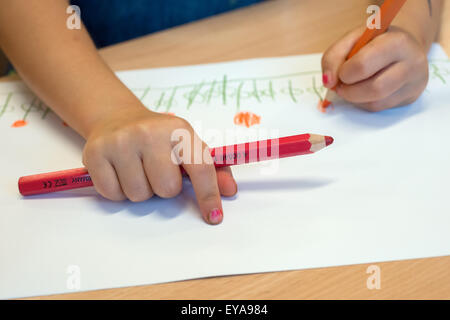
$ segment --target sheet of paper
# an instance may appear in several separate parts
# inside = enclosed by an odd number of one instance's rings
[[[17,181],[20,176],[82,166],[81,153],[84,141],[42,103],[21,82],[0,84],[1,183],[0,188],[0,299],[157,283],[212,276],[323,267],[446,255],[450,254],[450,204],[447,185],[450,180],[450,145],[450,61],[439,46],[435,45],[430,55],[430,82],[421,99],[409,106],[374,114],[361,111],[341,101],[325,114],[317,110],[318,95],[324,94],[320,79],[320,54],[313,55],[251,60],[196,66],[122,72],[118,75],[149,108],[162,112],[170,112],[188,119],[210,146],[302,133],[316,133],[334,136],[335,144],[317,154],[237,167],[233,169],[239,188],[238,196],[223,200],[225,217],[222,225],[211,227],[201,220],[190,183],[184,181],[184,191],[176,199],[166,200],[155,198],[143,203],[113,203],[102,198],[91,188],[24,198],[18,193]]]

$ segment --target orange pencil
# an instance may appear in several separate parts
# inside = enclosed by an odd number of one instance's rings
[[[404,4],[405,4],[406,0],[385,0],[381,7],[380,12],[380,29],[373,29],[367,28],[363,34],[360,38],[356,43],[348,55],[346,60],[348,60],[358,53],[361,49],[376,37],[382,34],[387,31],[393,20],[397,15]],[[325,110],[331,103],[329,96],[331,91],[327,90],[325,97],[321,104],[322,110]],[[338,83],[332,90],[335,90],[339,83],[339,78]]]

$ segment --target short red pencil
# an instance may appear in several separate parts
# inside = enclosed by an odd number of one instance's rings
[[[303,134],[273,139],[263,140],[215,148],[211,149],[211,154],[216,168],[222,167],[282,158],[314,153],[324,148],[334,142],[333,137],[313,134]],[[87,187],[94,186],[91,178],[86,168],[72,169],[20,177],[18,183],[20,193],[24,196],[34,195]],[[182,166],[180,170],[184,173]]]

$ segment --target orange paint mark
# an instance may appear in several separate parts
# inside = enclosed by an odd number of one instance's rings
[[[260,124],[261,118],[261,117],[257,115],[250,112],[240,112],[235,115],[234,119],[234,123],[237,125],[243,125],[247,127],[248,128],[254,125],[259,124]]]
[[[318,106],[317,106],[320,111],[324,113],[326,113],[327,108],[331,105],[331,102],[326,99],[325,100],[321,100],[318,102]]]
[[[67,123],[63,121],[62,124],[67,127],[69,127]]]
[[[19,120],[15,121],[12,125],[12,127],[22,127],[27,125],[27,122],[24,120]]]

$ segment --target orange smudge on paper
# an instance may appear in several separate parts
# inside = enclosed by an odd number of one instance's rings
[[[69,127],[67,123],[63,121],[62,124],[67,127]]]
[[[326,113],[327,108],[331,105],[331,102],[329,100],[325,99],[326,100],[321,100],[318,102],[318,106],[317,106],[320,111],[324,113]]]
[[[254,125],[259,124],[260,124],[261,117],[257,115],[250,112],[240,112],[235,115],[234,119],[234,123],[237,125],[243,125],[247,127],[248,128]]]
[[[19,120],[15,121],[12,125],[12,127],[22,127],[27,125],[27,122],[24,120]]]

